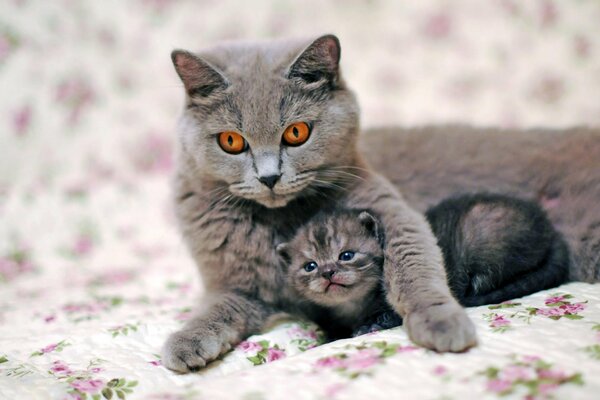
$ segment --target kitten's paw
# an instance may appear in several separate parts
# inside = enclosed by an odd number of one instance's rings
[[[363,325],[356,329],[352,334],[353,337],[361,336],[366,334],[376,332],[384,329],[379,325],[375,323],[371,324]]]
[[[474,325],[467,315],[464,309],[458,303],[444,303],[444,304],[432,306],[423,310],[409,314],[406,318],[405,322],[409,336],[415,343],[424,347],[440,352],[461,352],[477,345],[477,339],[476,330]]]
[[[208,363],[227,351],[231,349],[231,344],[216,333],[208,330],[184,330],[176,332],[170,335],[162,349],[162,362],[165,367],[174,371],[184,373],[197,371],[204,367]]]

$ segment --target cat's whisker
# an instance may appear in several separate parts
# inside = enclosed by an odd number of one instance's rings
[[[352,169],[366,172],[370,174],[373,172],[366,168],[350,165],[334,165],[327,168],[334,169],[340,169],[338,168],[347,169]]]
[[[210,197],[214,197],[218,196],[229,190],[228,189],[227,186],[220,186],[207,192],[201,192],[203,193],[197,195],[197,198],[202,199],[204,199]]]
[[[312,183],[313,182],[314,182],[318,184],[318,186],[320,186],[328,188],[336,188],[340,190],[346,191],[350,190],[349,189],[345,187],[329,181],[326,181],[317,179],[313,179]]]
[[[331,176],[338,178],[346,179],[350,181],[354,181],[356,179],[363,180],[364,182],[365,178],[364,177],[341,170],[329,169],[325,169],[320,172],[320,175],[324,175]]]

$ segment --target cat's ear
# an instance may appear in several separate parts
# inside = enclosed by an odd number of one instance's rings
[[[302,52],[293,62],[286,76],[290,79],[298,80],[306,84],[313,84],[317,82],[327,82],[334,86],[337,84],[338,78],[339,63],[341,52],[340,42],[336,36],[329,34],[320,37],[314,41],[306,48]]]
[[[215,89],[227,87],[227,80],[213,67],[199,57],[185,50],[175,50],[170,54],[177,73],[185,86],[186,91],[190,97],[208,97]]]
[[[290,251],[290,245],[286,243],[279,243],[275,249],[281,258],[282,258],[288,262],[290,262],[290,254],[289,249]]]
[[[367,231],[373,235],[378,241],[382,242],[383,238],[383,234],[378,220],[370,213],[366,211],[361,211],[358,218],[361,223]]]
[[[289,245],[286,243],[281,243],[276,246],[276,250],[279,255],[285,258],[289,258],[288,249],[289,251]]]

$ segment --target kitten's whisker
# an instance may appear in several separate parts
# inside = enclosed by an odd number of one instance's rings
[[[375,265],[375,262],[370,262],[370,263],[357,268],[358,270],[362,270],[367,269]]]

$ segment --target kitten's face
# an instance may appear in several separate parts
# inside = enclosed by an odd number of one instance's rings
[[[290,243],[280,246],[279,250],[289,259],[288,281],[300,295],[318,304],[331,306],[350,301],[359,301],[380,284],[383,261],[383,252],[376,234],[376,227],[373,217],[367,214],[368,218],[356,212],[345,212],[314,219],[301,229]]]
[[[321,187],[331,187],[348,178],[343,169],[355,160],[355,139],[358,122],[358,108],[352,93],[345,88],[338,71],[339,45],[336,38],[325,36],[306,46],[301,47],[274,43],[249,46],[236,45],[207,52],[199,58],[185,52],[174,52],[173,59],[188,94],[188,105],[180,124],[181,153],[195,164],[194,169],[204,178],[224,183],[232,195],[257,202],[268,207],[280,207],[302,194],[307,194]]]

